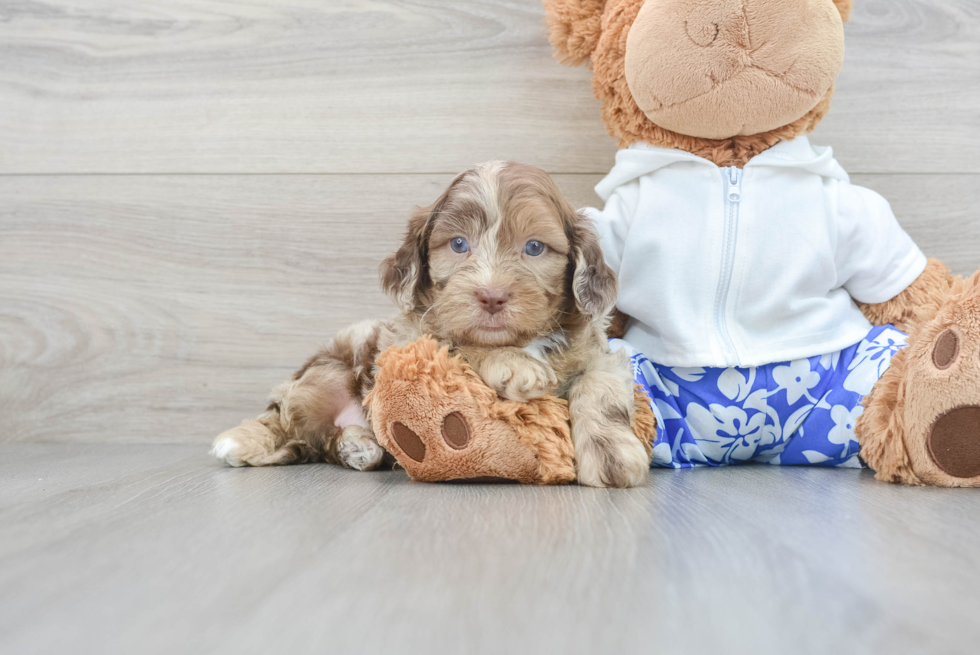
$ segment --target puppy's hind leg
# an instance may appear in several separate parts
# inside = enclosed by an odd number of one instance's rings
[[[358,324],[341,333],[326,348],[310,359],[294,375],[292,380],[278,386],[273,392],[269,407],[263,414],[219,435],[215,440],[211,453],[231,466],[260,466],[325,461],[360,470],[376,469],[382,462],[384,451],[375,441],[361,406],[364,390],[371,382],[370,373],[377,350],[377,336],[380,325],[376,323]]]
[[[216,438],[210,451],[212,455],[234,467],[279,465],[302,463],[319,459],[318,453],[306,442],[298,440],[290,440],[279,426],[279,414],[276,408],[272,407],[256,419],[246,419],[237,427],[223,432]]]
[[[255,419],[246,419],[237,427],[223,433],[216,438],[211,453],[231,466],[261,466],[295,464],[316,461],[326,461],[357,470],[370,470],[379,466],[384,454],[363,417],[360,402],[351,396],[343,384],[335,384],[330,371],[318,367],[308,369],[300,380],[282,384],[274,391],[269,409]]]

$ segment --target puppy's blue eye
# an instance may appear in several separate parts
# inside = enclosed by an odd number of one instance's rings
[[[530,256],[534,257],[539,255],[544,251],[545,245],[541,242],[536,240],[532,240],[526,243],[525,249],[525,253]]]
[[[456,237],[451,240],[450,243],[452,250],[457,253],[464,253],[469,250],[469,246],[467,240],[461,237]]]

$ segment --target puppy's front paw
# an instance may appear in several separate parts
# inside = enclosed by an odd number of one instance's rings
[[[369,429],[355,425],[345,427],[336,444],[336,452],[339,463],[344,467],[360,471],[367,471],[375,469],[381,464],[385,451],[377,442],[373,434]]]
[[[595,436],[576,446],[576,456],[577,478],[579,484],[596,487],[632,487],[640,485],[646,477],[650,463],[645,448],[629,429],[611,429],[608,434]]]
[[[546,395],[557,387],[557,377],[550,366],[528,356],[520,355],[509,355],[492,358],[486,362],[481,372],[484,380],[501,398],[523,402]]]

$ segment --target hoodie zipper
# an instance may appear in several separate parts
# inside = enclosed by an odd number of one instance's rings
[[[728,329],[727,314],[728,297],[733,274],[739,217],[739,205],[741,200],[743,171],[736,167],[726,167],[721,169],[725,190],[725,211],[724,248],[722,264],[715,304],[715,320],[717,329],[722,338],[725,358],[727,366],[736,366],[738,362],[738,354]]]

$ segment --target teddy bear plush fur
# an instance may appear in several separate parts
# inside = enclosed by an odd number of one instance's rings
[[[976,404],[980,381],[980,275],[979,271],[968,279],[946,278],[950,285],[930,298],[922,298],[918,316],[906,316],[904,320],[910,336],[909,347],[901,350],[865,402],[866,408],[857,425],[863,455],[876,471],[878,479],[920,485],[951,486],[978,486],[980,482],[980,407]]]
[[[551,41],[560,62],[575,65],[589,62],[593,72],[592,83],[607,129],[623,149],[637,142],[687,151],[722,166],[742,167],[750,159],[781,142],[812,131],[829,110],[836,76],[843,59],[843,24],[850,16],[852,0],[544,0]],[[952,276],[942,262],[930,259],[924,272],[908,288],[889,301],[860,308],[873,325],[892,324],[909,334],[909,346],[900,352],[864,402],[865,410],[855,426],[863,457],[879,479],[920,485],[980,486],[980,272],[967,280]]]
[[[374,388],[365,399],[379,443],[394,456],[413,479],[420,481],[470,480],[491,478],[512,480],[527,484],[561,484],[573,481],[576,477],[573,446],[569,429],[568,402],[552,395],[521,402],[500,399],[461,358],[450,354],[448,347],[440,348],[433,338],[424,337],[403,347],[393,346],[379,355]],[[636,409],[631,428],[651,455],[656,420],[645,396],[638,388],[635,392]]]

